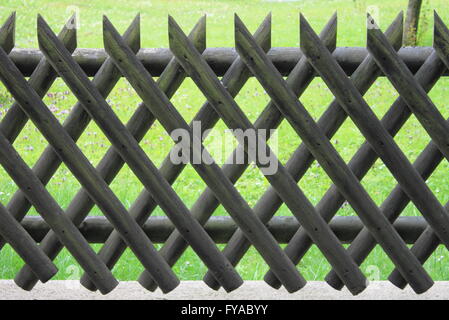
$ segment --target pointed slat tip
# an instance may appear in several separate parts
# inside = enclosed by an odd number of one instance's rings
[[[74,13],[73,13],[69,19],[68,18],[67,25],[74,26],[76,27],[76,22],[77,16],[76,12]]]
[[[243,21],[240,18],[237,13],[234,13],[234,23],[236,26],[240,26],[243,25]]]
[[[7,19],[3,25],[2,25],[1,29],[5,30],[9,30],[7,31],[11,33],[12,36],[15,30],[16,22],[16,14],[14,11]]]
[[[176,21],[172,15],[168,15],[168,22],[169,26],[178,26],[177,22]]]
[[[137,14],[136,15],[131,23],[131,28],[137,28],[140,33],[141,18],[141,14],[139,13]]]
[[[311,30],[312,28],[311,26],[304,15],[300,12],[299,15],[300,25],[300,29]]]
[[[436,11],[435,9],[434,14],[434,26],[437,27],[437,25],[440,26],[445,26],[444,22],[443,21]]]
[[[300,40],[306,40],[304,41],[300,41],[301,46],[302,48],[302,45],[305,41],[310,40],[315,36],[318,37],[310,24],[306,18],[301,12],[300,15]]]
[[[108,25],[112,24],[111,23],[109,19],[106,15],[103,15],[102,17],[103,25],[107,24]]]
[[[240,35],[248,36],[250,35],[249,31],[246,26],[237,14],[234,14],[234,29],[235,37],[240,37]]]
[[[169,15],[168,16],[168,27],[169,33],[170,35],[173,31],[178,32],[182,31],[181,27],[179,25],[176,21],[173,16]]]
[[[37,15],[37,24],[40,25],[47,25],[47,24],[43,16],[39,13]]]
[[[269,25],[271,29],[272,19],[272,14],[270,11],[264,19],[262,23],[264,25]]]
[[[398,24],[403,25],[404,21],[404,15],[403,11],[400,11],[396,17],[393,22],[393,24]]]
[[[207,18],[207,14],[203,14],[205,15],[202,15],[200,19],[199,19],[197,24],[200,29],[204,29],[206,25]]]
[[[332,15],[330,19],[329,18],[329,23],[334,24],[336,24],[337,23],[338,15],[336,10]]]
[[[434,48],[438,48],[441,46],[437,43],[446,42],[446,40],[449,36],[449,31],[446,25],[438,14],[435,11],[434,16],[434,35],[433,44]]]
[[[104,37],[106,37],[108,33],[112,30],[116,31],[115,30],[115,28],[112,23],[106,15],[103,15],[103,33]]]
[[[7,19],[5,23],[5,25],[11,25],[15,24],[16,20],[16,11],[13,11]]]
[[[376,23],[374,19],[369,12],[367,12],[367,16],[366,20],[368,32],[370,30],[378,30],[380,29],[378,25]]]
[[[37,33],[39,38],[42,34],[45,34],[49,32],[47,31],[51,30],[50,26],[48,24],[41,14],[38,14],[37,17]]]
[[[270,21],[271,23],[272,17],[272,12],[270,11],[267,15],[264,20],[266,21]]]

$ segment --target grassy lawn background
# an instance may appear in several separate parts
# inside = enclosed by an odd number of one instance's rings
[[[0,18],[4,21],[13,10],[17,11],[16,46],[23,48],[37,47],[35,20],[38,12],[42,14],[57,32],[75,7],[79,8],[80,24],[78,47],[102,48],[102,15],[106,14],[120,31],[124,30],[139,11],[142,16],[142,47],[168,47],[167,14],[172,14],[187,33],[202,15],[207,14],[207,41],[209,47],[233,47],[233,15],[236,11],[251,30],[255,29],[269,11],[273,14],[272,46],[298,46],[298,12],[303,12],[318,32],[334,12],[338,9],[338,46],[365,46],[365,13],[367,6],[378,6],[380,27],[385,28],[400,11],[406,8],[407,0],[338,0],[308,0],[284,2],[270,1],[162,1],[158,0],[125,2],[106,0],[99,1],[1,0],[0,5]],[[413,116],[395,139],[412,162],[429,141],[429,137]],[[362,183],[379,206],[395,186],[395,180],[379,160]],[[270,99],[256,80],[251,78],[235,99],[253,122]],[[127,122],[140,100],[128,83],[122,79],[107,100],[122,121]],[[32,124],[28,123],[14,145],[30,166],[34,164],[47,144]],[[62,165],[48,185],[48,190],[65,209],[81,186]],[[172,99],[173,103],[187,120],[191,120],[205,99],[193,83],[188,78]],[[174,144],[157,122],[140,143],[156,165],[160,164]],[[77,143],[95,165],[111,145],[96,125],[92,122]],[[315,79],[300,100],[317,120],[332,100],[332,95],[320,79]],[[345,160],[349,161],[364,139],[351,121],[347,121],[331,141]],[[45,102],[62,122],[76,100],[61,80],[57,80],[45,98]],[[398,95],[385,78],[377,81],[364,97],[380,118]],[[126,166],[110,186],[128,209],[142,189],[142,185]],[[449,23],[449,10],[445,10],[446,0],[424,0],[418,45],[432,45],[432,9],[437,9],[442,18]],[[252,207],[269,184],[257,169],[251,167],[237,183],[237,188]],[[315,205],[332,183],[315,162],[299,184]],[[191,167],[187,167],[174,185],[176,191],[190,208],[205,187]],[[331,267],[314,246],[299,265],[302,274],[309,280],[322,280]],[[376,248],[361,268],[370,278],[385,279],[394,267],[380,248]],[[190,249],[175,266],[176,273],[184,280],[201,279],[207,269]],[[251,249],[237,268],[245,280],[261,279],[267,270],[266,265],[255,250]],[[279,158],[284,164],[301,141],[285,120],[279,128]],[[442,203],[449,201],[448,170],[447,162],[443,162],[427,182]],[[114,269],[114,273],[120,280],[135,280],[142,270],[140,263],[128,250]],[[425,266],[435,280],[449,280],[447,249],[440,247]],[[0,253],[0,278],[12,279],[24,262],[7,246]],[[68,253],[64,250],[56,260],[59,268],[58,279],[78,279],[81,271]],[[448,79],[441,79],[429,95],[445,116],[449,117],[449,108],[446,104],[448,93]],[[0,200],[5,206],[18,187],[0,169]],[[4,116],[12,101],[4,87],[0,85],[0,116]],[[411,216],[420,214],[413,205],[409,205],[403,214]],[[343,206],[338,215],[355,215],[350,206]],[[286,207],[282,206],[277,215],[292,215]],[[214,215],[226,215],[225,210],[219,206]],[[95,207],[90,215],[102,215]],[[158,207],[153,215],[164,215]],[[225,129],[221,121],[216,128]],[[37,214],[33,209],[29,214]],[[101,245],[93,245],[97,250]]]

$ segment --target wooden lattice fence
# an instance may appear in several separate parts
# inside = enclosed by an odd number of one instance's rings
[[[146,269],[137,280],[144,288],[169,292],[180,283],[171,268],[189,245],[209,269],[203,280],[212,288],[233,291],[244,282],[234,268],[251,246],[255,247],[271,269],[264,280],[276,289],[283,285],[290,293],[301,289],[306,283],[297,265],[314,243],[334,268],[325,279],[333,288],[347,287],[353,295],[362,292],[369,283],[359,266],[378,243],[397,267],[388,279],[401,289],[409,284],[417,294],[428,290],[434,283],[422,265],[440,244],[449,246],[449,204],[442,206],[425,182],[443,159],[449,157],[449,125],[426,94],[449,69],[449,31],[441,20],[435,15],[434,48],[402,48],[403,18],[401,13],[383,34],[368,16],[367,48],[336,48],[336,16],[332,17],[319,36],[311,28],[304,17],[300,16],[300,48],[271,48],[271,16],[266,18],[253,36],[235,16],[235,50],[228,48],[206,49],[205,18],[201,19],[187,37],[173,19],[169,18],[169,49],[140,49],[140,17],[134,20],[122,37],[106,17],[103,22],[104,49],[76,49],[76,30],[73,16],[57,36],[40,16],[37,25],[40,50],[14,49],[15,14],[0,29],[0,78],[15,100],[0,124],[0,163],[19,188],[6,206],[0,205],[1,246],[8,242],[26,263],[14,279],[17,285],[29,291],[40,280],[45,283],[58,271],[52,261],[64,246],[86,272],[80,282],[88,289],[108,293],[119,284],[110,271],[128,246]],[[157,119],[168,133],[181,128],[190,133],[192,144],[200,145],[198,149],[191,147],[191,155],[208,153],[170,100],[186,77],[190,77],[207,99],[193,120],[201,122],[203,132],[214,127],[220,118],[231,129],[276,129],[285,117],[303,141],[285,165],[278,162],[275,174],[265,174],[270,186],[252,209],[234,186],[251,161],[242,164],[190,163],[208,187],[189,210],[171,187],[186,165],[174,164],[167,155],[159,170],[138,144]],[[413,113],[432,139],[412,165],[393,138]],[[360,182],[379,157],[399,183],[379,208]],[[233,98],[252,75],[256,77],[272,100],[252,124]],[[142,101],[127,124],[122,123],[105,99],[122,76],[128,80]],[[57,77],[61,77],[79,101],[62,125],[41,100]],[[28,120],[32,121],[49,144],[31,169],[12,146]],[[378,119],[362,96],[380,76],[387,76],[400,95],[382,119]],[[298,98],[318,74],[336,97],[316,123]],[[63,162],[82,186],[65,211],[52,197],[45,186]],[[95,168],[75,143],[92,119],[113,145]],[[347,165],[329,140],[349,116],[366,139]],[[334,183],[315,207],[298,185],[315,158]],[[126,163],[145,188],[128,211],[109,186]],[[333,217],[347,200],[359,217]],[[410,201],[422,213],[422,217],[398,217]],[[294,217],[272,217],[284,202]],[[230,217],[210,217],[221,203]],[[87,217],[95,204],[106,217]],[[158,205],[169,218],[149,216]],[[89,242],[104,243],[97,255],[90,246]],[[42,217],[26,216],[32,205]],[[267,144],[262,140],[262,148],[276,160]],[[264,164],[257,158],[254,163],[264,172]],[[238,146],[248,153],[250,147],[246,143]],[[153,242],[165,243],[158,252]],[[215,243],[227,243],[221,252]],[[279,243],[288,243],[283,251]],[[341,243],[351,243],[347,250]]]

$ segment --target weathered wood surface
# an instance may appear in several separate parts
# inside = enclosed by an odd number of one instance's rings
[[[114,228],[106,218],[101,216],[88,216],[78,227],[81,233],[89,243],[105,243]],[[226,244],[238,229],[238,227],[233,219],[228,216],[213,216],[203,225],[206,231],[215,243]],[[349,244],[355,239],[364,226],[360,219],[355,216],[335,216],[329,223],[332,230],[337,236],[342,243]],[[266,224],[268,229],[273,235],[278,243],[284,244],[288,243],[300,226],[296,218],[289,216],[275,216]],[[151,216],[142,226],[143,230],[154,243],[165,243],[176,228],[167,217]],[[395,228],[407,244],[413,244],[428,226],[425,220],[421,217],[399,217],[393,224]],[[21,224],[34,240],[39,243],[43,240],[50,229],[49,225],[40,216],[27,216],[22,220]]]
[[[205,17],[201,18],[187,38],[173,18],[169,18],[169,49],[140,49],[140,17],[136,17],[122,37],[112,24],[104,18],[104,49],[76,50],[76,30],[66,27],[74,24],[73,16],[56,37],[42,18],[38,17],[38,39],[41,50],[14,49],[15,14],[0,28],[0,79],[15,99],[0,124],[0,163],[19,188],[6,206],[0,204],[0,250],[7,241],[26,263],[15,278],[16,285],[30,291],[39,280],[46,282],[57,270],[52,261],[65,246],[86,272],[80,281],[87,289],[108,293],[118,284],[110,271],[128,246],[146,269],[137,280],[148,290],[172,291],[180,282],[171,268],[190,245],[209,269],[203,280],[212,288],[231,291],[242,285],[242,279],[234,268],[253,244],[271,269],[265,276],[265,282],[278,289],[282,284],[290,293],[300,289],[307,283],[295,267],[315,243],[333,268],[325,280],[337,290],[346,285],[353,295],[366,289],[367,281],[359,267],[378,243],[396,266],[388,280],[402,289],[409,283],[415,292],[422,293],[434,284],[422,265],[441,244],[449,246],[449,202],[443,207],[425,183],[444,158],[449,159],[449,125],[427,94],[449,68],[449,31],[440,18],[435,14],[434,48],[402,48],[403,18],[401,13],[383,34],[369,16],[367,48],[336,48],[336,16],[332,17],[318,37],[304,18],[300,18],[300,48],[271,48],[271,15],[264,20],[253,36],[236,16],[235,23],[236,48],[206,48]],[[244,150],[247,154],[245,164],[193,163],[192,159],[208,153],[189,125],[170,101],[186,77],[190,77],[207,98],[193,119],[202,123],[202,134],[221,120],[231,129],[276,129],[285,118],[303,140],[284,167],[267,145],[268,135],[257,143],[279,165],[276,173],[268,173],[259,157],[251,158],[255,147],[242,140],[229,159]],[[158,170],[138,144],[157,119],[168,133],[180,128],[190,133],[190,162],[207,186],[189,210],[171,186],[187,165],[172,163],[168,154]],[[412,165],[393,139],[412,114],[416,117],[432,139]],[[143,100],[125,126],[105,100],[121,77],[125,77]],[[399,182],[379,208],[360,182],[379,158]],[[41,100],[57,77],[61,77],[78,99],[65,122],[61,125]],[[75,143],[91,121],[95,121],[113,145],[95,169]],[[83,186],[64,211],[44,187],[63,162]],[[251,76],[256,77],[271,99],[253,125],[234,99]],[[12,145],[29,119],[50,143],[31,169]],[[349,163],[345,163],[329,141],[347,118],[351,118],[366,139]],[[380,121],[362,97],[379,77],[387,76],[400,95]],[[317,75],[322,78],[335,97],[318,121],[314,120],[298,99]],[[315,158],[334,183],[314,208],[296,183],[307,173]],[[250,207],[234,186],[253,160],[270,184],[254,207]],[[126,163],[145,187],[128,211],[108,186]],[[346,200],[360,217],[334,217]],[[424,217],[399,217],[409,203],[413,203]],[[273,217],[284,202],[293,217]],[[221,204],[231,217],[211,217]],[[87,217],[96,204],[106,217]],[[150,217],[158,205],[168,217]],[[88,243],[105,243],[96,255]],[[26,217],[32,205],[42,217]],[[216,243],[227,243],[223,251],[218,250]],[[152,242],[164,243],[158,252]],[[283,251],[279,243],[288,243]],[[341,243],[351,244],[346,250]]]
[[[141,48],[138,53],[137,56],[149,72],[154,76],[160,76],[174,56],[168,48]],[[268,51],[268,56],[279,71],[284,76],[288,76],[303,55],[298,47],[273,47]],[[238,56],[234,48],[207,48],[203,54],[204,58],[218,76],[223,76]],[[366,47],[337,47],[333,53],[334,57],[348,75],[351,75],[365,58],[368,53]],[[91,49],[84,48],[75,50],[74,57],[88,76],[94,76],[98,71],[108,56],[104,49]],[[10,57],[23,73],[26,76],[30,76],[43,56],[39,49],[28,49],[16,48],[11,52]],[[415,47],[417,48],[404,47],[399,50],[400,56],[412,72],[416,72],[419,68],[433,51],[433,47]],[[445,75],[449,74],[446,70]]]

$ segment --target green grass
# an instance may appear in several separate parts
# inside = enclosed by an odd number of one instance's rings
[[[101,20],[104,13],[122,32],[139,11],[142,15],[142,47],[167,47],[167,13],[172,15],[187,32],[203,14],[207,14],[208,47],[233,46],[233,15],[236,11],[251,30],[255,29],[269,11],[273,13],[273,46],[298,46],[298,11],[303,12],[317,31],[323,27],[334,11],[339,9],[338,46],[365,46],[365,10],[367,6],[378,5],[380,27],[385,28],[400,10],[405,8],[407,0],[378,0],[374,1],[338,0],[305,0],[294,2],[256,1],[184,1],[136,0],[130,5],[118,1],[30,0],[1,0],[0,5],[0,17],[3,21],[13,10],[17,11],[17,46],[22,48],[37,47],[35,22],[37,13],[42,13],[56,32],[71,13],[70,4],[79,8],[81,26],[79,31],[78,47],[102,48]],[[363,180],[363,184],[376,203],[381,204],[395,185],[395,180],[379,160]],[[430,139],[413,116],[395,139],[412,162]],[[255,79],[251,79],[240,92],[236,100],[253,122],[270,99]],[[128,83],[122,79],[107,99],[122,121],[127,121],[139,103],[139,99]],[[14,144],[29,165],[33,165],[47,144],[32,124],[28,123]],[[187,120],[191,120],[204,101],[204,97],[188,78],[172,99],[173,103]],[[65,166],[61,166],[48,185],[48,189],[64,209],[80,187]],[[161,126],[157,122],[140,143],[156,165],[160,164],[173,144]],[[98,127],[92,122],[77,143],[94,164],[98,163],[110,145]],[[323,81],[316,79],[300,99],[316,120],[333,98]],[[386,79],[379,79],[364,97],[380,118],[398,96]],[[347,121],[331,141],[345,160],[349,160],[364,140],[351,121]],[[57,80],[44,100],[62,122],[76,100],[61,80]],[[315,162],[299,184],[315,205],[332,183]],[[205,186],[191,167],[187,167],[174,185],[174,189],[190,208]],[[269,185],[257,169],[251,167],[238,182],[237,187],[252,207]],[[142,185],[126,166],[110,186],[128,208],[142,189]],[[449,11],[445,10],[446,0],[425,0],[423,10],[423,16],[419,37],[419,45],[432,45],[432,9],[437,9],[444,20],[449,22]],[[322,280],[331,267],[314,246],[299,265],[302,274],[309,280]],[[394,267],[380,248],[376,248],[361,268],[371,279],[385,279]],[[207,269],[189,248],[174,268],[181,279],[201,279]],[[256,251],[252,248],[239,265],[238,270],[245,280],[262,279],[267,267]],[[279,158],[284,164],[301,141],[285,120],[279,128]],[[427,182],[442,203],[449,201],[448,166],[444,161]],[[449,280],[447,265],[449,257],[447,250],[440,247],[425,265],[434,280]],[[141,265],[128,250],[114,269],[114,274],[121,280],[135,280],[142,270]],[[0,278],[11,279],[24,263],[7,245],[0,253]],[[75,260],[64,250],[56,260],[59,268],[58,279],[79,279],[80,273]],[[449,80],[441,79],[429,95],[445,117],[449,116],[447,101]],[[5,205],[18,188],[2,170],[0,176],[0,201]],[[13,101],[4,87],[0,86],[1,118]],[[421,215],[412,204],[402,214],[410,216]],[[338,215],[355,215],[349,206],[343,206]],[[283,205],[276,215],[290,215],[289,210]],[[219,206],[214,215],[226,215],[224,209]],[[90,215],[102,215],[95,207]],[[158,207],[153,214],[164,215]],[[225,129],[221,121],[217,128]],[[29,214],[38,214],[32,209]]]

